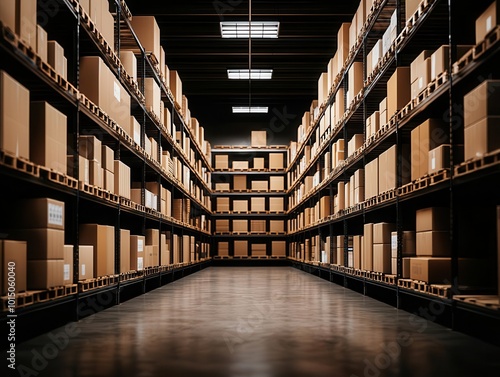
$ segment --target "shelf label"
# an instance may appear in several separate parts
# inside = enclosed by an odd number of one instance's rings
[[[117,101],[120,102],[121,100],[121,95],[120,88],[117,82],[115,80],[114,85],[114,95]]]
[[[50,203],[48,205],[48,224],[60,226],[63,226],[63,207],[59,205],[58,205]]]
[[[64,279],[65,281],[70,280],[70,265],[68,264],[64,264]]]

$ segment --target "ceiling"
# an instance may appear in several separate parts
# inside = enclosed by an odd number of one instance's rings
[[[280,1],[252,0],[252,21],[280,21],[279,39],[252,39],[252,69],[271,68],[275,71],[272,80],[255,81],[227,79],[227,69],[249,69],[249,39],[222,39],[220,31],[220,21],[248,21],[249,0],[189,0],[179,1],[125,0],[133,15],[155,15],[161,30],[161,41],[166,53],[166,62],[170,69],[178,70],[183,83],[183,90],[188,99],[191,112],[205,129],[206,138],[214,145],[242,145],[250,143],[250,131],[268,129],[268,144],[287,144],[296,138],[296,130],[301,121],[303,114],[317,96],[317,80],[337,48],[336,35],[341,23],[350,22],[360,1],[307,0],[309,1]],[[251,106],[269,106],[269,114],[232,114],[232,106],[249,106],[251,96]]]

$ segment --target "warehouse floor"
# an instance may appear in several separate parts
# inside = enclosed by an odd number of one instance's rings
[[[496,375],[500,369],[500,349],[422,319],[313,276],[291,268],[220,268],[212,267],[95,315],[65,329],[60,329],[17,346],[17,363],[26,375],[77,377],[123,376],[146,377],[168,376],[173,377],[210,376],[224,377],[365,376],[449,376]]]

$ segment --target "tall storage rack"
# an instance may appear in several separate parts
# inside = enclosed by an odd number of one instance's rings
[[[282,260],[286,259],[286,176],[285,169],[287,157],[287,146],[271,146],[263,147],[241,146],[227,147],[217,146],[212,149],[214,171],[212,180],[214,213],[213,219],[213,255],[215,259],[222,260],[230,259],[233,264],[235,260]]]
[[[290,258],[296,267],[406,310],[422,314],[429,313],[435,321],[498,343],[500,323],[496,268],[498,262],[496,232],[499,198],[495,183],[499,177],[499,151],[463,163],[464,123],[464,96],[486,79],[498,79],[500,57],[499,30],[498,26],[478,45],[474,39],[475,21],[492,1],[480,1],[465,7],[454,1],[423,0],[408,21],[405,16],[405,2],[393,0],[374,1],[361,34],[333,83],[327,101],[320,105],[320,114],[301,143],[297,144],[297,154],[291,154],[289,195],[291,228],[289,232]],[[418,209],[440,206],[450,207],[452,258],[451,280],[438,286],[402,278],[402,231],[415,229],[415,214]],[[398,67],[407,66],[425,49],[434,51],[444,44],[450,47],[450,55],[446,70],[396,113],[388,115],[387,124],[380,124],[380,130],[372,136],[366,134],[365,124],[370,115],[379,109],[379,104],[387,94],[387,83]],[[397,187],[338,211],[334,211],[328,216],[307,222],[307,216],[321,198],[338,195],[339,183],[346,184],[358,169],[362,169],[393,145],[397,148]],[[412,130],[429,118],[443,119],[452,146],[449,156],[451,167],[408,182],[408,159],[404,149],[410,142]],[[384,274],[348,267],[349,255],[353,250],[352,235],[363,235],[364,224],[381,222],[396,223],[397,237],[397,274]],[[387,28],[395,11],[397,16],[397,37],[371,74],[367,76],[367,56]],[[352,93],[352,101],[347,102],[348,70],[356,62],[363,63],[363,85],[359,93]],[[345,140],[345,160],[325,171],[325,158],[336,152],[335,144],[340,138]],[[341,99],[346,110],[335,125],[329,122],[331,109],[336,99]],[[316,173],[320,174],[322,182],[300,197],[297,193],[302,185]],[[473,271],[459,268],[459,258],[479,259],[482,267]],[[363,134],[363,143],[358,150],[348,150],[348,141],[356,134]],[[471,271],[482,277],[471,286],[463,283]],[[307,166],[300,166],[302,160],[312,147],[317,147]],[[327,118],[325,133],[319,133],[323,116]],[[459,53],[458,45],[470,45]],[[341,236],[340,245],[336,245],[336,236]],[[323,255],[311,252],[323,250]]]
[[[7,208],[7,204],[14,199],[51,198],[65,202],[65,244],[75,245],[73,255],[73,285],[45,291],[19,293],[16,300],[18,320],[18,339],[40,333],[57,325],[82,318],[191,273],[207,266],[209,256],[211,204],[210,199],[210,155],[205,155],[200,144],[180,113],[159,71],[156,57],[145,51],[131,27],[131,15],[124,1],[109,0],[109,9],[114,18],[115,46],[110,46],[77,0],[59,0],[48,8],[46,2],[38,1],[38,18],[50,39],[56,40],[64,49],[68,65],[67,80],[45,62],[11,30],[1,25],[0,53],[2,57],[0,67],[30,91],[31,101],[46,101],[68,117],[68,154],[73,156],[74,172],[72,177],[0,151],[0,173],[2,184],[1,208]],[[80,77],[80,61],[83,56],[98,56],[102,59],[131,97],[131,113],[139,121],[141,128],[141,139],[139,144],[100,108],[79,91]],[[114,151],[114,160],[119,160],[131,167],[131,179],[141,190],[140,203],[79,181],[79,135],[93,135]],[[79,226],[86,223],[94,223],[112,226],[115,230],[115,259],[114,274],[80,282],[79,274]],[[144,236],[147,229],[155,229],[164,234],[171,253],[156,266],[142,270],[120,271],[120,232],[121,228],[130,230],[131,234]],[[153,78],[161,88],[162,99],[172,115],[170,124],[162,124],[145,105],[144,78]],[[162,192],[160,185],[169,190],[172,197],[169,206],[180,198],[184,206],[182,216],[166,215],[160,205],[162,198],[159,194],[156,206],[146,206],[144,189],[147,182],[154,183],[153,191]],[[161,167],[161,150],[169,151],[172,159],[176,157],[190,173],[190,182],[183,182],[174,175],[174,170]],[[123,47],[135,50],[138,65],[138,82],[134,81],[125,70],[118,57]],[[156,160],[145,152],[145,133],[153,137],[158,147]],[[188,252],[183,254],[182,241],[176,246],[173,237],[190,241]],[[184,150],[182,141],[191,139],[190,150]],[[3,222],[7,221],[7,213],[2,213]],[[3,306],[6,310],[7,301],[2,299]]]

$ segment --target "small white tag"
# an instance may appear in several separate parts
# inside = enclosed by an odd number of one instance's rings
[[[48,206],[48,224],[54,225],[63,226],[63,208],[62,206],[49,203]]]
[[[421,76],[419,79],[419,89],[422,89],[423,87],[423,79]]]
[[[121,100],[121,94],[120,87],[116,81],[114,83],[114,95],[117,101],[120,102]]]
[[[138,257],[137,266],[138,266],[138,270],[143,270],[144,266],[143,268],[143,257]]]
[[[70,280],[70,265],[68,264],[64,264],[64,280],[66,281]]]
[[[84,276],[86,275],[86,266],[87,265],[83,264],[81,266],[81,275]]]
[[[486,20],[486,32],[489,32],[492,28],[492,18],[490,15]]]
[[[436,56],[434,53],[431,57],[431,77],[434,79],[436,76]]]
[[[393,236],[392,235],[391,242],[391,246],[393,250],[397,249],[397,235]]]
[[[434,156],[431,160],[431,168],[432,170],[436,169],[436,159]]]
[[[142,239],[138,239],[138,252],[143,252],[144,250],[144,241]]]

